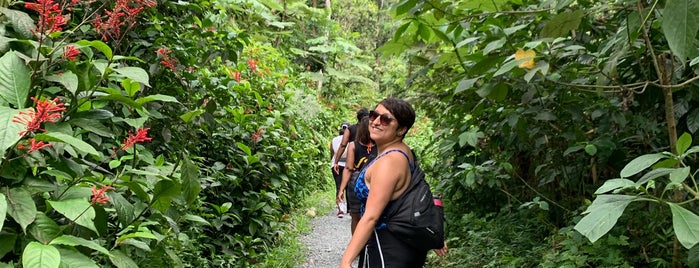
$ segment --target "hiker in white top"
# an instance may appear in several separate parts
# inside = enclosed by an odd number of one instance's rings
[[[340,156],[337,162],[335,158],[338,150],[342,141],[344,132],[350,125],[349,123],[343,122],[340,127],[339,131],[339,135],[332,139],[330,148],[331,152],[331,160],[330,164],[331,171],[335,181],[336,191],[335,189],[336,194],[339,191],[342,178],[343,171],[346,164],[347,151],[345,150]],[[342,207],[338,201],[337,205],[338,209],[337,217],[341,218],[345,215]],[[339,170],[337,172],[333,167],[335,162],[339,166]]]

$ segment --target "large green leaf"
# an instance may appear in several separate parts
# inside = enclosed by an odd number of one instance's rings
[[[570,32],[577,29],[580,25],[581,21],[585,14],[582,10],[576,10],[572,12],[567,11],[559,14],[547,21],[541,32],[541,36],[547,38],[554,38],[568,36]]]
[[[26,227],[33,222],[34,222],[37,212],[36,206],[32,198],[30,193],[26,190],[22,188],[11,188],[9,191],[9,196],[6,196],[7,200],[8,208],[8,214],[21,226],[22,230],[26,232]]]
[[[24,268],[58,268],[61,260],[60,252],[53,246],[49,245],[44,245],[38,242],[32,241],[25,247],[22,256],[22,264]]]
[[[134,206],[123,197],[120,192],[114,191],[110,191],[105,194],[110,198],[110,202],[115,209],[118,217],[119,222],[124,226],[128,226],[132,222],[135,217]]]
[[[665,155],[657,153],[659,154],[650,154],[642,155],[634,159],[625,166],[620,173],[621,178],[626,178],[634,175],[640,172],[649,167],[655,163],[659,160],[666,157]]]
[[[69,235],[63,235],[54,239],[49,243],[52,245],[61,245],[74,247],[77,246],[81,246],[89,248],[104,254],[111,257],[111,253],[105,248],[96,242],[91,240],[86,239]]]
[[[195,201],[201,190],[201,182],[199,178],[199,169],[197,165],[192,162],[189,158],[186,157],[182,166],[181,173],[182,189],[184,198],[187,203],[190,204]]]
[[[574,229],[576,230],[589,239],[593,243],[608,232],[616,223],[618,219],[623,213],[628,204],[639,199],[639,197],[623,195],[599,195],[593,202],[584,213],[590,213],[585,216],[575,225]]]
[[[79,84],[79,80],[77,75],[71,71],[68,70],[59,75],[54,75],[45,77],[46,80],[49,81],[55,82],[60,84],[67,90],[73,94],[76,94]]]
[[[7,213],[7,202],[6,198],[4,194],[0,193],[0,230],[2,230]]]
[[[675,234],[678,240],[685,248],[689,249],[698,244],[699,242],[699,216],[675,203],[668,203],[671,209],[673,217],[673,226]]]
[[[30,72],[22,59],[13,52],[12,51],[4,54],[0,59],[0,106],[6,106],[8,103],[19,109],[24,108],[24,105],[27,100],[30,86]]]
[[[637,186],[633,181],[626,179],[612,179],[604,182],[604,184],[596,190],[595,194],[602,194],[621,189],[630,188],[636,188]]]
[[[8,107],[4,107],[0,106],[0,155],[5,155],[6,150],[15,144],[21,139],[20,132],[27,127],[23,124],[12,122],[14,117],[19,113],[19,111]]]
[[[61,262],[59,268],[99,268],[99,266],[92,260],[90,258],[79,252],[77,250],[67,249],[59,247],[58,250],[61,256]]]
[[[696,37],[699,30],[699,1],[695,0],[671,0],[666,2],[666,5],[663,11],[662,26],[663,33],[664,33],[671,51],[683,62],[691,56],[696,56],[697,48],[697,42]]]
[[[155,95],[151,95],[140,98],[136,100],[137,103],[142,104],[149,102],[155,101],[172,102],[179,102],[175,97],[167,95],[157,94]]]
[[[29,232],[35,239],[43,244],[48,244],[52,240],[57,237],[61,235],[62,230],[60,226],[52,219],[44,214],[43,212],[38,212],[35,221],[29,228]]]
[[[152,207],[163,212],[167,210],[171,203],[173,197],[179,194],[181,189],[181,185],[172,181],[168,180],[162,180],[155,184],[155,188],[153,191],[153,203]]]
[[[99,153],[89,144],[75,137],[65,134],[58,132],[45,132],[47,133],[37,134],[35,138],[38,140],[47,141],[58,141],[66,143],[81,151],[82,152],[94,155],[95,156],[99,156]]]
[[[121,251],[117,250],[115,250],[111,252],[110,260],[116,267],[121,268],[138,268],[138,265],[129,257]]]
[[[125,77],[129,78],[133,80],[141,83],[147,86],[149,86],[149,78],[148,74],[144,69],[137,67],[121,67],[123,68],[118,68],[114,69],[115,72]]]
[[[95,214],[95,210],[87,200],[88,199],[81,198],[77,199],[71,199],[59,201],[48,201],[49,204],[57,211],[62,214],[68,219],[72,221],[81,226],[88,228],[96,233],[98,232],[94,224]]]
[[[0,12],[5,15],[7,20],[8,20],[12,26],[12,28],[24,38],[29,38],[33,36],[32,30],[35,28],[35,23],[31,17],[26,13],[18,10],[14,10],[8,9],[4,7],[0,7]]]

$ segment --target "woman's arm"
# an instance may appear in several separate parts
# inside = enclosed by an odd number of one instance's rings
[[[390,157],[387,155],[374,163],[365,173],[365,180],[370,181],[370,189],[364,213],[361,218],[358,224],[347,248],[344,253],[342,258],[341,267],[345,268],[350,266],[354,258],[358,255],[373,233],[375,227],[383,211],[393,195],[397,184],[404,179],[409,170],[404,157],[400,158]]]
[[[342,176],[342,180],[340,184],[339,192],[335,194],[337,194],[337,202],[343,201],[343,195],[348,183],[352,173],[355,169],[354,162],[355,162],[354,158],[354,154],[355,142],[350,142],[347,147],[347,152],[346,165],[343,172]]]

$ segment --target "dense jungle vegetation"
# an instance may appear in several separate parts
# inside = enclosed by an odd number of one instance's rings
[[[291,217],[304,199],[330,184],[328,143],[342,120],[351,122],[358,107],[372,107],[383,98],[391,95],[409,100],[419,113],[408,140],[419,156],[435,191],[444,199],[450,253],[445,259],[430,258],[430,267],[699,267],[699,186],[697,180],[699,141],[699,1],[693,0],[348,0],[344,1],[260,0],[0,0],[0,242],[0,267],[258,267],[268,265],[271,253],[295,229]],[[302,260],[289,257],[283,266],[294,267]]]

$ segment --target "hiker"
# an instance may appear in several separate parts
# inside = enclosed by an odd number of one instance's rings
[[[347,128],[343,134],[343,138],[340,144],[340,146],[335,153],[336,157],[336,162],[340,155],[345,154],[346,147],[348,143],[355,140],[357,126],[361,119],[367,116],[370,112],[365,108],[360,108],[356,114],[357,123],[351,125]],[[339,169],[337,162],[333,163],[333,169],[340,174]]]
[[[350,125],[349,123],[343,122],[340,127],[338,135],[333,138],[330,145],[331,159],[331,172],[333,176],[335,183],[336,193],[341,189],[345,187],[340,187],[342,179],[342,175],[346,164],[347,152],[345,152],[339,155],[339,159],[336,160],[337,154],[334,152],[337,152],[343,139],[343,135],[347,129]],[[338,199],[336,203],[338,206],[337,218],[343,218],[344,213],[339,204],[344,200]],[[338,169],[335,169],[335,165],[337,162]]]
[[[414,157],[408,145],[403,142],[405,135],[414,123],[415,113],[411,105],[403,100],[395,98],[388,98],[381,101],[369,115],[369,129],[371,139],[377,144],[378,156],[363,169],[358,176],[354,186],[355,193],[361,202],[361,216],[354,233],[342,257],[340,268],[350,268],[354,258],[364,249],[364,260],[369,267],[422,267],[426,261],[427,250],[419,250],[400,240],[388,230],[382,216],[390,207],[392,202],[400,197],[410,184],[412,172],[414,167]],[[446,247],[434,251],[441,256],[446,253]]]
[[[347,200],[347,210],[351,217],[351,234],[353,234],[360,218],[360,210],[361,202],[357,197],[354,191],[354,186],[356,183],[356,179],[363,167],[377,156],[377,150],[375,145],[370,136],[369,129],[369,119],[364,116],[360,121],[357,127],[356,139],[348,144],[347,149],[347,159],[345,169],[342,176],[342,181],[340,185],[340,189],[337,194],[337,200],[343,200],[343,198]],[[359,267],[363,267],[363,254],[360,254]]]

